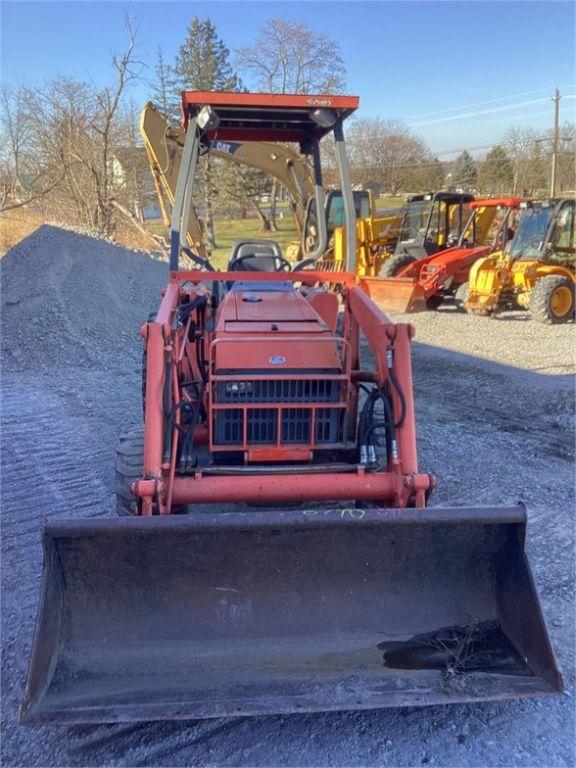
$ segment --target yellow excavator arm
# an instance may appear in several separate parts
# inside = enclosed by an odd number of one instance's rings
[[[312,167],[302,156],[283,144],[251,141],[236,142],[216,140],[211,143],[209,151],[212,156],[260,170],[278,180],[289,192],[292,198],[294,217],[297,229],[301,236],[307,201],[315,193]],[[185,133],[181,127],[171,125],[152,103],[148,101],[141,114],[140,127],[164,222],[168,227],[179,172]],[[358,211],[357,226],[358,253],[356,267],[359,275],[377,274],[383,259],[396,242],[401,217],[398,211],[378,218],[375,214],[375,204],[371,193],[365,192],[368,198],[368,212]],[[334,229],[334,241],[318,266],[328,271],[342,271],[345,260],[345,229],[340,225]],[[187,240],[190,247],[203,257],[207,255],[203,240],[203,228],[193,206],[190,211]],[[288,245],[286,255],[289,260],[297,261],[301,256],[301,243],[295,242]]]
[[[304,159],[285,145],[265,142],[236,142],[215,140],[210,147],[210,154],[227,161],[258,169],[280,181],[289,191],[293,200],[294,219],[300,232],[308,198],[313,195],[314,186],[311,166]],[[168,226],[170,222],[170,210],[173,203],[179,171],[185,132],[182,128],[171,125],[152,103],[148,102],[141,113],[140,127],[164,222]],[[205,258],[206,252],[203,243],[202,226],[193,207],[190,212],[188,231],[188,245]]]

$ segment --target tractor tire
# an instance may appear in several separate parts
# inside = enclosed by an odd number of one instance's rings
[[[442,305],[444,301],[444,296],[440,294],[435,294],[428,297],[426,301],[426,306],[427,310],[433,311],[438,309]]]
[[[380,276],[387,277],[395,277],[407,266],[417,260],[415,257],[408,254],[398,254],[387,259],[382,266],[380,272]]]
[[[116,508],[118,516],[132,516],[137,514],[137,507],[136,500],[130,490],[130,484],[142,477],[144,437],[144,427],[140,426],[127,431],[121,435],[116,451]]]
[[[529,312],[535,320],[547,324],[559,324],[567,322],[574,317],[575,295],[574,283],[569,278],[558,275],[549,275],[538,280],[532,289],[529,302]]]
[[[118,516],[135,516],[137,512],[136,500],[132,494],[130,488],[131,483],[142,478],[144,439],[144,426],[138,426],[127,431],[121,435],[116,451],[116,508]],[[188,510],[187,506],[172,507],[172,514],[187,514]]]
[[[467,281],[459,285],[454,295],[454,300],[458,311],[465,311],[465,303],[468,297],[469,291],[469,282]]]
[[[465,306],[465,310],[468,314],[480,317],[484,317],[493,318],[496,314],[496,310],[480,309],[472,309]]]

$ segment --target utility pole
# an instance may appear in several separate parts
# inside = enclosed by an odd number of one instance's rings
[[[550,193],[551,197],[555,196],[556,187],[557,165],[559,146],[559,111],[560,93],[558,88],[556,88],[553,100],[554,104],[554,126],[552,144],[552,156],[551,179]]]

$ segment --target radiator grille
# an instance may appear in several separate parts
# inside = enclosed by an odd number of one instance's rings
[[[296,380],[277,379],[263,380],[234,380],[216,382],[213,415],[212,445],[222,447],[244,445],[244,434],[246,438],[246,446],[279,445],[309,445],[313,442],[319,446],[340,443],[343,438],[343,408],[317,408],[314,423],[314,441],[312,437],[313,409],[304,406],[339,402],[342,382],[334,379]],[[258,407],[218,409],[218,404],[231,405],[235,403],[245,405],[275,403],[282,404],[279,424],[278,408],[270,407],[266,408]],[[303,404],[299,407],[287,407],[283,404]]]
[[[223,403],[231,403],[239,402],[254,403],[277,402],[295,403],[300,402],[337,402],[339,399],[341,382],[332,379],[297,380],[275,379],[269,380],[223,381],[217,382],[217,401]]]

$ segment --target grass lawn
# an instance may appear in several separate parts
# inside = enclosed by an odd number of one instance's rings
[[[290,242],[298,239],[298,235],[291,216],[277,220],[279,231],[275,232],[261,232],[259,220],[252,218],[240,220],[229,219],[215,220],[215,231],[217,247],[212,252],[211,261],[217,268],[225,268],[229,259],[233,244],[240,239],[258,239],[262,238],[274,240],[280,244],[283,254]]]
[[[400,208],[404,205],[405,201],[405,196],[399,196],[395,197],[376,198],[376,207],[377,213],[384,209],[389,209]]]

